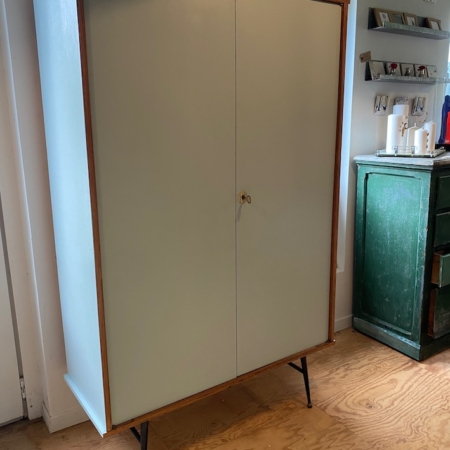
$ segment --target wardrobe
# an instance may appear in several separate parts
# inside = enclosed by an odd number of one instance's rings
[[[334,288],[336,258],[337,198],[347,1],[270,0],[34,0],[57,261],[67,361],[67,383],[101,434],[107,435],[135,425],[283,363],[333,344]]]

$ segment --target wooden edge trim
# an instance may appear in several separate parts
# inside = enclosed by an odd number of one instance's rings
[[[270,364],[240,376],[234,379],[204,391],[171,404],[148,413],[126,422],[113,426],[111,431],[104,434],[103,437],[107,437],[129,429],[129,428],[137,426],[142,423],[160,416],[164,415],[208,397],[256,376],[262,373],[286,364],[291,361],[327,348],[334,345],[334,342],[327,342],[303,351]]]
[[[329,312],[329,340],[334,342],[335,312],[336,285],[338,231],[339,219],[340,174],[343,127],[344,86],[345,80],[346,47],[347,37],[348,9],[348,3],[342,4],[341,19],[340,56],[340,61],[338,91],[337,119],[336,134],[335,167],[333,197],[332,227],[331,250],[330,277]]]
[[[106,426],[107,431],[112,429],[109,377],[107,351],[105,314],[103,290],[101,260],[99,222],[98,219],[98,207],[94,158],[93,143],[92,115],[90,103],[90,98],[87,51],[84,5],[84,0],[77,0],[77,7],[81,65],[85,124],[88,168],[93,232],[96,284],[97,294],[99,325],[102,374],[105,404]]]

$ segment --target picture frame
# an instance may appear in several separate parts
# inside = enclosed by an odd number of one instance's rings
[[[417,16],[413,14],[407,13],[403,13],[404,19],[404,24],[406,25],[419,27],[419,21]]]
[[[380,79],[380,75],[384,75],[386,74],[385,67],[385,63],[382,61],[369,60],[368,63],[371,79],[374,80]]]
[[[411,76],[411,77],[415,76],[414,64],[408,63],[401,63],[401,75],[404,76]]]
[[[414,76],[423,78],[428,77],[427,66],[423,64],[414,64]]]
[[[424,114],[426,110],[425,111],[426,103],[426,97],[416,97],[413,102],[412,111],[412,116],[420,116]]]
[[[401,74],[401,68],[400,63],[396,62],[386,62],[385,65],[385,73],[388,75],[400,76]]]
[[[437,78],[438,76],[438,69],[436,65],[426,65],[427,69],[428,77],[431,78]]]
[[[377,9],[379,8],[374,8],[373,12],[375,20],[376,23],[378,27],[382,27],[383,26],[385,22],[390,22],[389,10]]]
[[[374,109],[374,115],[380,116],[387,115],[388,111],[389,103],[389,96],[387,95],[381,94],[383,95],[377,95],[375,100]]]
[[[387,11],[389,12],[390,22],[400,24],[405,24],[405,21],[403,12],[393,11]]]
[[[435,30],[442,30],[441,25],[441,20],[427,17],[426,19],[425,17],[425,23],[428,28]]]

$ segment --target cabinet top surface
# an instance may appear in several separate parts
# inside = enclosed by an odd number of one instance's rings
[[[410,168],[426,170],[449,168],[450,164],[450,152],[446,152],[434,158],[395,157],[380,157],[372,154],[368,155],[360,155],[353,158],[358,165],[375,165]]]

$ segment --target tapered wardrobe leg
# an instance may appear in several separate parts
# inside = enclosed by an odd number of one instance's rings
[[[149,423],[148,421],[141,424],[141,429],[140,433],[137,431],[135,427],[130,428],[130,430],[139,442],[140,442],[141,446],[141,450],[147,450],[148,446],[148,437],[149,427]]]
[[[147,450],[148,448],[148,435],[149,427],[149,423],[148,421],[141,424],[141,431],[140,438],[141,450]]]
[[[308,405],[308,408],[312,408],[311,396],[310,395],[309,377],[308,372],[307,361],[306,356],[301,358],[301,363],[303,371],[302,373],[303,373],[304,380],[306,392]]]
[[[301,361],[301,367],[298,366],[294,363],[291,362],[287,364],[303,374],[304,381],[307,399],[307,404],[308,408],[312,408],[312,405],[310,393],[309,378],[307,364],[307,360],[306,356],[305,356],[300,359]]]

